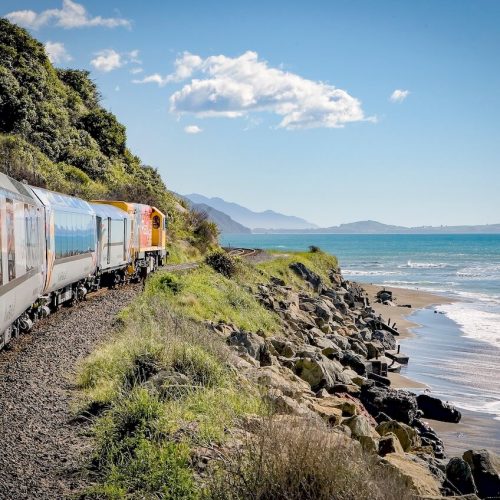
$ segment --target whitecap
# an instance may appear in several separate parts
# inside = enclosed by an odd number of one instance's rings
[[[484,310],[479,308],[477,303],[459,302],[437,306],[437,310],[443,312],[458,325],[465,336],[489,343],[500,348],[500,309],[494,308],[490,310]]]

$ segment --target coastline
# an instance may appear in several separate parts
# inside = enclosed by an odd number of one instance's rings
[[[381,314],[384,320],[391,318],[391,324],[395,321],[401,336],[396,339],[411,343],[416,337],[415,330],[423,325],[407,318],[424,309],[430,309],[434,306],[453,303],[457,301],[430,292],[412,289],[407,289],[373,284],[359,283],[366,291],[369,297],[371,305],[377,314]],[[477,411],[460,408],[463,419],[457,424],[425,419],[436,431],[445,444],[448,453],[454,455],[460,454],[471,447],[471,440],[476,448],[490,448],[498,453],[498,443],[500,439],[500,425],[491,415]],[[418,390],[433,389],[432,385],[424,383],[401,374],[391,373],[389,377],[392,387],[400,389]],[[411,304],[412,308],[398,307],[376,303],[376,293],[383,288],[393,292],[396,304]],[[410,364],[412,361],[412,356],[410,356]]]
[[[377,314],[381,314],[386,321],[390,319],[391,324],[396,322],[400,334],[398,339],[406,339],[413,336],[412,329],[421,325],[412,321],[407,318],[417,310],[439,305],[450,304],[456,301],[447,297],[430,292],[416,289],[408,289],[397,287],[387,286],[370,283],[371,284],[359,282],[368,294],[370,300],[370,304]],[[385,305],[376,302],[376,293],[383,289],[392,292],[395,299],[396,306]],[[405,304],[411,304],[411,308],[397,306]]]
[[[453,303],[453,300],[427,291],[380,285],[372,283],[368,283],[358,282],[368,294],[371,307],[387,321],[390,319],[391,325],[395,322],[400,334],[396,340],[408,339],[414,335],[411,330],[419,326],[418,324],[409,320],[408,317],[417,310],[443,304]],[[389,373],[388,376],[391,382],[391,386],[395,388],[406,389],[424,389],[429,388],[427,384],[417,381],[399,373]],[[387,305],[376,302],[376,295],[382,288],[393,293],[395,306]],[[411,303],[411,308],[397,306]]]

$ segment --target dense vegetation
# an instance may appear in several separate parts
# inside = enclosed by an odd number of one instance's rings
[[[0,18],[0,171],[31,184],[89,199],[115,198],[155,205],[169,215],[171,234],[177,239],[187,239],[203,252],[215,243],[216,227],[208,221],[193,214],[167,189],[156,169],[145,165],[126,147],[126,130],[116,117],[100,105],[101,96],[88,71],[54,68],[45,53],[44,46],[23,29]],[[173,252],[179,260],[186,259],[186,252],[195,255],[196,251],[177,245]]]

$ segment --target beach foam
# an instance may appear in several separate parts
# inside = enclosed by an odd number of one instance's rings
[[[500,310],[496,311],[483,310],[479,308],[478,302],[457,302],[457,303],[441,305],[437,307],[438,310],[445,313],[448,317],[457,323],[465,336],[493,344],[500,348]]]

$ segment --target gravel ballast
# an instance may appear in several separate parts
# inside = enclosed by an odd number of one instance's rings
[[[84,458],[91,444],[83,431],[85,427],[73,420],[72,404],[75,393],[73,384],[76,365],[83,359],[102,341],[111,335],[116,314],[133,300],[141,290],[142,285],[129,285],[115,290],[101,291],[72,308],[64,308],[35,327],[32,333],[14,341],[10,349],[0,352],[0,499],[55,499],[64,498],[84,486],[85,481],[80,472]]]

